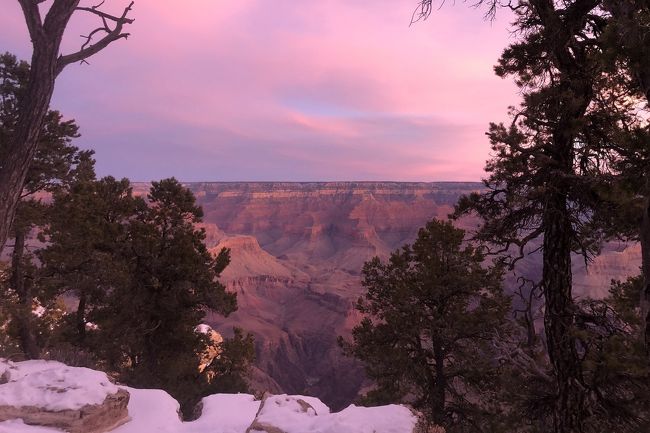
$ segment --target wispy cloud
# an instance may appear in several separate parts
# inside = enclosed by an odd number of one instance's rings
[[[505,21],[484,22],[480,12],[459,4],[436,11],[429,21],[408,27],[415,0],[329,0],[313,2],[247,0],[233,1],[199,0],[172,2],[143,0],[136,2],[130,40],[120,41],[90,60],[92,65],[70,66],[59,79],[53,105],[82,125],[82,145],[97,149],[99,171],[142,180],[174,175],[185,180],[328,180],[336,179],[441,180],[479,180],[489,148],[484,134],[488,121],[505,119],[506,107],[518,101],[512,85],[493,76],[492,65],[508,41]],[[4,5],[0,21],[0,47],[27,57],[30,46],[17,2]],[[63,49],[74,50],[91,23],[79,18],[71,24]],[[119,10],[122,0],[108,0],[109,7]]]

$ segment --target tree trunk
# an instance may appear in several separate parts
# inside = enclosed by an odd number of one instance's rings
[[[26,230],[20,228],[15,230],[15,243],[12,255],[12,270],[10,282],[12,289],[17,293],[19,301],[14,315],[14,319],[17,323],[19,343],[24,354],[27,359],[38,359],[40,356],[40,351],[36,343],[33,331],[31,283],[27,283],[23,265],[25,245]]]
[[[23,12],[33,47],[30,72],[27,90],[19,103],[17,125],[9,140],[6,159],[0,162],[0,250],[1,252],[7,239],[29,166],[35,153],[41,128],[52,96],[56,77],[67,64],[82,61],[100,51],[114,41],[128,37],[128,33],[122,33],[123,26],[134,21],[127,16],[133,5],[133,1],[125,8],[122,16],[113,16],[98,10],[99,5],[85,10],[103,18],[107,35],[74,53],[63,56],[59,55],[60,45],[69,20],[77,8],[80,0],[55,0],[51,3],[45,18],[41,17],[39,6],[43,1],[25,0],[18,0]],[[114,22],[114,28],[108,29],[107,20]]]
[[[85,290],[79,290],[79,302],[76,314],[76,320],[77,334],[79,344],[83,344],[85,340],[86,332],[86,325],[85,316],[86,304],[87,298]]]
[[[557,384],[557,395],[554,411],[554,432],[559,433],[567,433],[582,432],[582,415],[584,411],[584,396],[580,364],[572,331],[574,322],[574,307],[572,297],[571,243],[571,226],[568,214],[566,196],[560,189],[551,192],[544,215],[545,232],[543,250],[543,281],[546,304],[544,320],[550,360],[554,368]]]
[[[29,85],[25,95],[20,102],[17,125],[9,141],[7,156],[0,164],[0,250],[2,250],[9,233],[27,174],[30,165],[36,151],[39,136],[54,88],[54,83],[56,75],[56,60],[59,46],[59,42],[43,40],[35,43],[30,72]]]
[[[445,406],[446,401],[445,397],[446,385],[446,378],[444,374],[444,352],[439,342],[434,342],[433,347],[435,366],[435,375],[434,388],[432,391],[432,408],[431,406],[433,420],[438,426],[446,425]]]
[[[9,138],[5,160],[0,162],[0,251],[4,247],[17,207],[30,164],[35,154],[42,126],[54,89],[55,79],[65,65],[58,61],[60,46],[65,29],[80,0],[55,0],[51,5],[44,20],[41,15],[37,2],[30,0],[18,0],[25,18],[33,48],[28,84],[26,91],[19,102],[16,127]]]

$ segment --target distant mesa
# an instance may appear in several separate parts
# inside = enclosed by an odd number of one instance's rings
[[[239,310],[226,319],[211,314],[207,322],[226,337],[235,325],[249,330],[256,336],[257,366],[253,383],[256,390],[316,395],[336,410],[349,404],[364,386],[363,371],[360,365],[342,355],[336,343],[336,335],[347,335],[360,318],[353,307],[361,292],[360,271],[365,261],[375,256],[386,258],[391,251],[413,241],[419,228],[433,218],[446,218],[461,195],[483,190],[483,184],[468,182],[206,182],[184,184],[193,191],[204,210],[207,247],[216,255],[222,247],[231,248],[231,263],[220,278],[229,289],[238,293]],[[639,272],[640,252],[638,246],[622,243],[605,245],[603,252],[587,269],[579,258],[574,261],[575,291],[577,295],[605,296],[612,278],[623,279]],[[541,275],[541,263],[535,257],[522,260],[518,267],[518,273],[535,279]],[[457,224],[470,231],[479,222],[473,218],[465,218]],[[515,284],[516,276],[510,273],[506,278],[506,285]],[[135,190],[147,191],[149,184],[135,184]]]

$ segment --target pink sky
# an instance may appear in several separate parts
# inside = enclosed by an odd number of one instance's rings
[[[507,108],[520,100],[512,82],[495,77],[491,68],[510,39],[505,14],[492,23],[483,20],[482,12],[459,2],[434,11],[429,20],[408,27],[417,0],[188,0],[182,1],[136,0],[129,41],[119,41],[90,60],[90,65],[70,65],[58,79],[52,106],[79,123],[82,135],[77,145],[97,150],[98,172],[142,181],[172,176],[188,181],[284,180],[305,181],[328,180],[400,180],[405,181],[480,180],[490,147],[484,133],[490,121],[507,121]],[[29,40],[17,0],[6,0],[0,20],[0,51],[10,51],[27,60],[30,56]],[[86,33],[93,23],[79,17],[72,22],[63,47],[66,52],[79,48],[79,34]],[[118,12],[127,0],[106,0],[107,9]]]

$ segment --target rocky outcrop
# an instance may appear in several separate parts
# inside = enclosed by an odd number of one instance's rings
[[[0,422],[21,419],[26,424],[57,428],[72,433],[104,433],[129,420],[128,412],[129,393],[113,384],[105,373],[86,368],[72,367],[55,361],[33,360],[18,362],[0,359]]]
[[[379,407],[359,407],[352,405],[339,412],[333,413],[319,400],[311,397],[286,395],[267,395],[263,398],[254,420],[245,433],[337,433],[341,432],[352,433],[360,432],[391,433],[445,433],[438,430],[423,430],[416,414],[406,407],[399,405],[391,405]]]
[[[283,417],[313,417],[317,415],[316,410],[308,403],[303,399],[293,396],[274,396],[267,393],[263,397],[258,411],[255,418],[245,433],[288,433],[281,428],[275,425],[273,420],[276,419],[277,414],[274,412],[280,412]]]
[[[129,394],[126,390],[120,389],[114,394],[108,395],[102,404],[85,405],[79,409],[73,409],[54,411],[47,410],[42,407],[32,406],[23,406],[17,407],[4,405],[0,405],[0,422],[13,419],[22,419],[25,424],[49,427],[60,429],[70,433],[102,433],[110,431],[129,420],[128,410]]]
[[[224,341],[222,335],[210,327],[209,325],[201,324],[195,328],[195,332],[205,335],[209,340],[207,347],[200,357],[198,369],[201,373],[212,363],[214,359],[218,357],[221,352],[221,345]]]
[[[227,337],[235,325],[253,333],[256,341],[256,364],[269,380],[258,381],[256,391],[269,390],[270,384],[278,384],[284,393],[316,395],[335,409],[343,408],[355,398],[363,383],[363,370],[357,363],[344,357],[336,343],[336,335],[348,336],[360,318],[354,309],[354,304],[363,291],[359,275],[364,262],[375,256],[386,258],[391,251],[413,241],[419,228],[434,217],[446,218],[461,195],[481,190],[481,183],[319,182],[293,183],[273,182],[231,182],[227,183],[190,183],[185,185],[193,191],[204,210],[204,225],[208,245],[216,253],[223,247],[231,248],[231,263],[220,278],[238,297],[239,310],[226,319],[212,314],[207,322]],[[638,272],[640,261],[639,247],[626,244],[604,246],[603,253],[586,267],[581,257],[574,257],[574,295],[602,297],[606,295],[612,278],[623,279]],[[541,275],[540,257],[532,256],[518,262],[517,272],[506,275],[505,287],[517,287],[520,275],[537,281]],[[456,223],[469,231],[477,226],[477,220],[467,217]],[[141,183],[134,188],[144,192],[150,186]]]

